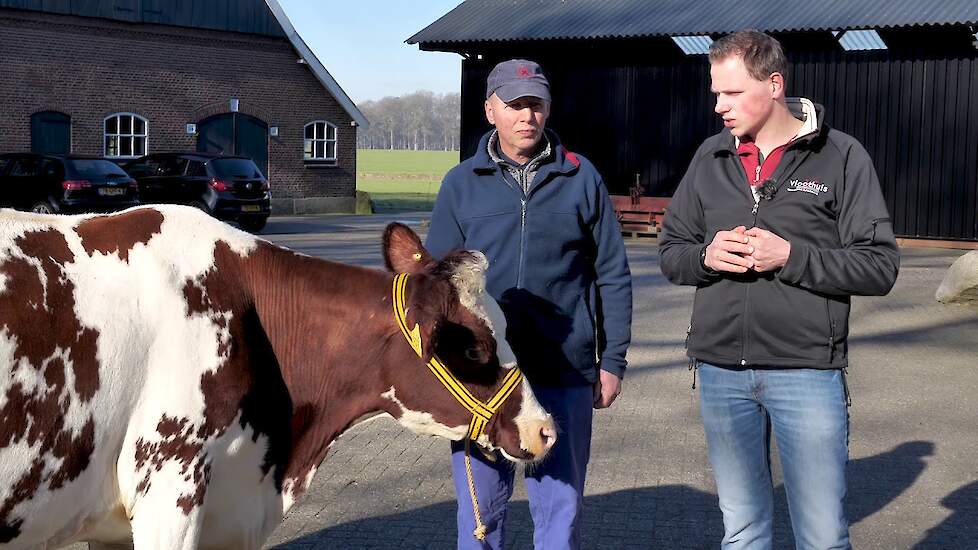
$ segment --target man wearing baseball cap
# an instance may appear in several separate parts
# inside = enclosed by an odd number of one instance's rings
[[[433,210],[426,246],[438,258],[455,249],[481,250],[488,258],[487,291],[500,303],[508,324],[506,336],[538,400],[556,420],[559,432],[557,443],[543,461],[528,468],[525,474],[536,548],[579,549],[585,473],[589,457],[593,409],[609,407],[620,392],[631,325],[631,281],[624,246],[609,195],[599,174],[588,160],[565,149],[555,133],[545,128],[551,105],[551,86],[537,63],[519,58],[498,63],[487,78],[485,117],[494,128],[483,136],[474,155],[453,168],[444,179]],[[453,443],[453,471],[458,501],[458,548],[503,548],[506,504],[513,491],[514,473],[511,463],[493,452],[471,453],[471,468],[480,515],[487,531],[484,541],[472,535],[478,524],[470,500],[463,443]]]

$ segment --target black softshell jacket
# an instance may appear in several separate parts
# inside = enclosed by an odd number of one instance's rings
[[[703,142],[667,209],[660,249],[662,271],[672,283],[697,286],[687,343],[687,355],[696,360],[726,366],[758,366],[831,369],[847,367],[848,321],[851,295],[886,295],[895,283],[899,266],[899,255],[887,209],[871,159],[860,143],[850,136],[819,123],[817,131],[790,144],[772,178],[774,194],[755,203],[736,150],[734,138],[727,129]],[[767,229],[792,243],[789,259],[782,269],[767,273],[713,274],[703,267],[700,254],[717,232],[741,226]],[[823,119],[819,105],[816,118]]]

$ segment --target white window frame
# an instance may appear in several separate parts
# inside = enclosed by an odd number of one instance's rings
[[[303,158],[305,162],[314,163],[336,163],[337,159],[338,145],[338,130],[337,126],[325,120],[315,120],[304,125],[303,130]],[[324,155],[328,148],[326,144],[333,143],[333,157],[319,157],[315,156],[316,143],[323,143]],[[313,138],[306,138],[306,130],[313,125]],[[328,133],[327,128],[333,128],[333,139],[327,138]],[[322,135],[317,132],[317,125],[322,124]],[[307,151],[311,143],[311,156]]]
[[[118,112],[107,116],[103,120],[103,137],[102,141],[103,147],[103,157],[117,159],[133,159],[150,154],[149,141],[149,125],[148,120],[144,117],[135,113],[129,112]],[[130,145],[131,149],[135,154],[135,138],[143,138],[143,150],[140,154],[123,155],[119,154],[111,155],[109,154],[107,142],[110,137],[116,137],[118,145],[125,139],[130,140]],[[122,127],[121,123],[122,117],[132,117],[132,123],[138,118],[143,124],[143,133],[135,133],[133,130],[134,124],[131,123],[129,133],[122,132]],[[113,118],[117,118],[116,133],[110,133],[106,131],[107,122]],[[117,146],[121,153],[121,144]]]

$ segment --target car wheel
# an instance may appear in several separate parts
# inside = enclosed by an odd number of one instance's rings
[[[264,229],[267,223],[267,217],[258,217],[254,218],[244,218],[238,221],[243,229],[250,232],[255,233],[259,232]]]
[[[206,213],[209,215],[212,215],[210,208],[202,201],[193,201],[188,205]]]
[[[41,214],[55,214],[56,212],[50,202],[46,201],[39,201],[34,203],[31,207],[31,212]]]

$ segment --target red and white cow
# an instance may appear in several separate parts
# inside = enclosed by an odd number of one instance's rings
[[[458,252],[439,262],[431,259],[412,230],[394,223],[384,234],[385,259],[390,270],[411,273],[404,297],[407,326],[419,326],[423,359],[414,352],[392,313],[392,273],[333,263],[296,254],[246,234],[188,207],[137,208],[110,216],[48,216],[0,210],[0,548],[52,547],[83,540],[112,544],[133,540],[136,549],[258,548],[309,484],[331,443],[360,418],[385,412],[413,431],[459,440],[465,437],[471,416],[428,371],[424,361],[436,355],[477,399],[489,400],[515,363],[499,307],[484,291],[485,260],[480,253]],[[541,459],[554,442],[554,425],[524,381],[492,418],[479,443],[519,462]]]

